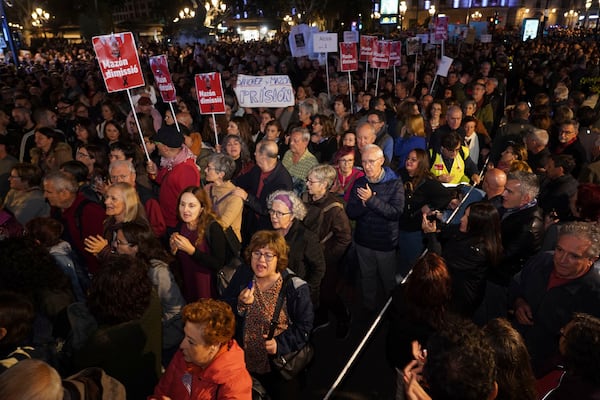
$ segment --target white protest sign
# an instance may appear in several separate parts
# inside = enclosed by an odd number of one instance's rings
[[[416,37],[420,38],[421,44],[427,44],[429,41],[429,35],[428,33],[424,33],[422,34],[416,34]]]
[[[492,41],[492,34],[481,34],[480,37],[480,42],[483,43],[491,43]]]
[[[337,52],[338,48],[338,37],[337,33],[326,33],[321,32],[312,34],[313,44],[313,51],[316,53],[322,53]]]
[[[234,90],[239,103],[240,107],[256,108],[257,107],[282,107],[293,106],[295,102],[294,94],[289,76],[285,75],[276,75],[256,76],[244,75],[240,74],[237,78],[237,84]]]
[[[300,57],[309,55],[308,42],[308,38],[310,30],[308,25],[304,24],[292,26],[289,36],[289,40],[290,50],[293,57]]]
[[[358,43],[359,41],[359,32],[357,31],[344,31],[343,34],[343,42],[350,43]]]
[[[440,60],[436,74],[440,76],[447,77],[448,72],[453,60],[452,58],[446,56],[442,56]]]

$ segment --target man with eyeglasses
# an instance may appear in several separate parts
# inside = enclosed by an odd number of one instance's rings
[[[362,153],[362,163],[365,175],[357,180],[351,192],[346,211],[350,219],[357,221],[353,240],[354,240],[361,273],[361,284],[363,295],[363,305],[368,313],[372,313],[377,306],[377,298],[378,280],[383,284],[384,296],[389,296],[396,283],[396,268],[398,264],[396,250],[398,246],[399,226],[399,220],[404,208],[404,192],[402,180],[389,168],[384,166],[384,153],[377,145],[369,144],[364,147]]]
[[[450,184],[458,184],[464,182],[468,182],[471,180],[476,184],[480,182],[477,167],[469,156],[469,152],[467,147],[462,145],[461,138],[457,132],[447,132],[442,138],[440,151],[436,152],[432,149],[430,152],[432,163],[431,171],[440,182]]]
[[[587,155],[578,137],[579,127],[579,121],[571,120],[561,124],[558,137],[558,143],[553,147],[552,154],[558,155],[562,154],[571,155],[575,160],[576,165],[570,173],[577,179],[582,169],[587,163]]]
[[[153,191],[145,186],[136,184],[136,180],[137,174],[131,160],[113,160],[109,166],[109,172],[111,183],[125,182],[129,184],[136,189],[137,192],[153,231],[157,238],[161,238],[166,232],[166,223],[159,203]]]
[[[58,117],[57,123],[57,127],[64,135],[66,143],[75,151],[77,147],[77,137],[75,132],[77,123],[74,112],[73,101],[63,96],[58,102],[55,109]]]
[[[531,258],[524,267],[522,272],[514,278],[509,290],[510,302],[516,319],[513,323],[523,336],[532,359],[532,364],[537,377],[542,375],[555,366],[554,361],[558,353],[560,331],[571,319],[574,313],[579,312],[587,313],[596,317],[600,317],[600,274],[596,262],[600,254],[600,229],[597,224],[590,222],[570,222],[560,228],[558,241],[554,252],[542,252]]]
[[[367,120],[375,129],[375,140],[373,143],[380,147],[383,152],[387,162],[391,162],[393,155],[393,149],[394,145],[392,137],[388,133],[386,123],[386,117],[384,112],[376,109],[371,109],[367,114]]]

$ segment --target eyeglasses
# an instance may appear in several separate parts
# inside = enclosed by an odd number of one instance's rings
[[[209,165],[205,167],[205,171],[219,171],[214,167]]]
[[[370,124],[376,124],[381,123],[381,121],[377,120],[368,120],[366,121]]]
[[[21,178],[20,176],[10,175],[9,175],[8,179],[21,179]]]
[[[77,156],[85,158],[91,158],[91,156],[89,154],[77,151],[79,152],[76,153],[76,157]]]
[[[443,147],[447,152],[452,153],[457,153],[460,149],[460,147],[453,149],[449,149],[445,147]]]
[[[128,175],[110,176],[111,181],[114,182],[121,182],[127,179],[130,175],[130,174]]]
[[[377,161],[381,160],[381,157],[375,159],[369,160],[366,159],[362,160],[362,164],[364,165],[373,166]]]
[[[309,184],[309,183],[312,184],[320,183],[322,181],[318,180],[314,180],[306,179],[306,183]]]
[[[252,252],[252,258],[256,260],[260,260],[261,257],[265,257],[264,258],[266,262],[271,262],[276,256],[275,254],[271,253],[264,253],[260,251],[257,250]]]
[[[269,214],[278,218],[282,218],[284,216],[292,214],[292,212],[282,212],[277,210],[271,209],[269,209],[268,212]]]
[[[354,159],[339,159],[338,162],[343,164],[354,163]]]

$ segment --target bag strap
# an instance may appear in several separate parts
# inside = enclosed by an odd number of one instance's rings
[[[286,285],[295,275],[290,273],[284,277],[281,289],[279,293],[272,320],[271,319],[267,340],[271,340],[273,338],[276,326],[283,306],[283,302],[285,294]]]
[[[210,194],[211,201],[213,201],[212,206],[213,208],[215,207],[225,199],[231,195],[233,194],[234,190],[231,191],[227,193],[219,199],[215,201],[212,200],[214,199],[213,194],[213,187],[211,184],[209,191],[209,196]]]

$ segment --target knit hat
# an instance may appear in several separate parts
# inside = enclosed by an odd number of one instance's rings
[[[170,126],[165,126],[159,129],[157,134],[151,139],[155,142],[161,143],[170,148],[180,148],[184,142],[183,135],[177,131],[176,126],[172,125]]]

